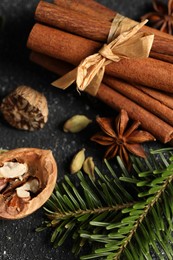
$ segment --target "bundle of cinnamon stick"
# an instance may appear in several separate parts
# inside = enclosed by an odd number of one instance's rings
[[[98,98],[108,105],[117,110],[124,109],[128,112],[130,118],[141,121],[141,126],[154,135],[157,139],[164,143],[170,142],[173,137],[173,106],[172,102],[173,84],[173,36],[169,35],[148,27],[144,26],[141,31],[154,33],[155,36],[149,58],[143,59],[124,59],[118,62],[114,62],[106,66],[106,72],[96,96]],[[79,64],[86,57],[97,52],[107,40],[112,20],[116,13],[104,6],[92,0],[54,0],[53,4],[41,1],[40,0],[35,13],[36,24],[34,25],[28,38],[27,46],[32,50],[30,57],[32,61],[59,75],[63,75]]]

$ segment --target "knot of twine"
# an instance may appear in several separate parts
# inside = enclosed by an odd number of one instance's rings
[[[53,86],[63,89],[65,89],[69,86],[76,81],[77,89],[79,91],[86,91],[92,95],[96,95],[104,75],[105,70],[105,66],[113,62],[118,62],[122,59],[127,58],[148,58],[154,39],[154,35],[153,35],[138,31],[147,23],[147,20],[139,23],[121,15],[117,14],[114,19],[112,23],[108,37],[107,44],[104,44],[100,50],[95,54],[89,56],[84,59],[75,69],[71,71],[52,83]]]

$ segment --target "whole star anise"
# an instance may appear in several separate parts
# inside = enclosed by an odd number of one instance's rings
[[[91,137],[91,140],[99,144],[107,147],[106,154],[105,152],[104,158],[110,159],[116,157],[114,156],[119,155],[121,159],[127,167],[130,167],[130,161],[128,153],[129,152],[145,159],[146,155],[144,150],[140,144],[144,142],[150,141],[154,141],[155,139],[151,134],[145,131],[141,130],[136,130],[140,124],[140,121],[135,121],[127,130],[129,119],[128,115],[126,111],[122,109],[119,115],[115,119],[107,118],[102,118],[98,117],[96,120],[100,127],[102,131],[98,133]]]
[[[148,19],[151,24],[151,26],[164,32],[171,34],[173,34],[173,0],[168,0],[168,4],[167,5],[158,0],[152,0],[154,12],[150,12],[141,17],[142,20]]]

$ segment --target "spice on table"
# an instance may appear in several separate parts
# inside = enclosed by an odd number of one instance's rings
[[[85,38],[74,35],[74,30],[70,34],[65,32],[66,28],[60,30],[40,24],[41,20],[36,23],[28,38],[28,47],[32,48],[31,60],[52,71],[59,75],[63,75],[69,71],[71,66],[70,63],[76,66],[80,63],[82,59],[98,50],[101,47],[98,42],[85,39]],[[131,119],[140,121],[142,127],[156,137],[160,142],[167,143],[172,139],[173,131],[172,125],[166,124],[165,117],[161,119],[160,113],[154,114],[154,111],[149,111],[148,98],[145,100],[147,108],[144,108],[139,102],[138,104],[126,95],[118,92],[111,86],[105,82],[102,82],[96,96],[100,100],[115,110],[125,109]],[[148,58],[148,59],[131,60],[127,60],[117,63],[116,68],[117,72],[110,67],[111,71],[109,73],[114,76],[122,75],[122,80],[126,80],[129,86],[129,89],[134,82],[140,81],[140,85],[152,86],[153,87],[164,90],[166,95],[169,96],[166,92],[173,92],[171,75],[172,67],[171,63],[158,61],[155,59]],[[172,59],[173,50],[172,46],[173,42],[173,36],[168,34],[163,33],[150,27],[143,27],[144,31],[154,31],[155,37],[154,43],[151,50],[154,51],[153,46],[159,55],[165,55]],[[47,6],[44,2],[40,2],[36,14],[42,8],[42,13],[51,17],[50,13],[46,12],[49,8],[57,9],[56,6]],[[60,18],[65,18],[58,16],[63,14],[57,11],[56,15]],[[83,0],[82,3],[86,2],[87,6],[91,1]],[[59,1],[54,0],[54,1],[59,7]],[[51,43],[50,38],[51,32],[53,36]],[[70,1],[60,1],[65,4]],[[92,9],[97,13],[97,7]],[[112,19],[115,15],[113,10]],[[61,46],[56,46],[58,42]],[[144,76],[144,81],[140,78]],[[78,10],[78,15],[80,14],[80,10]],[[134,79],[134,73],[137,80]],[[47,24],[46,22],[42,21],[42,23]],[[68,16],[66,21],[69,21]],[[151,77],[148,76],[150,72]],[[126,68],[128,68],[128,74]],[[149,102],[153,105],[153,102]],[[99,29],[98,32],[100,34]]]
[[[95,165],[92,157],[87,157],[84,162],[83,165],[83,169],[86,174],[88,174],[89,177],[94,181],[95,181],[95,175],[94,173]]]
[[[167,143],[172,139],[173,133],[173,127],[164,121],[165,119],[161,120],[160,115],[156,116],[151,112],[149,110],[150,104],[148,104],[147,109],[145,109],[136,103],[129,99],[127,95],[126,96],[119,92],[114,89],[113,86],[109,86],[105,81],[101,84],[96,97],[104,103],[109,106],[113,109],[119,111],[122,109],[126,110],[130,118],[135,121],[140,121],[142,127],[156,137],[156,139],[163,143]],[[50,71],[54,72],[58,75],[63,75],[72,69],[74,67],[68,63],[48,56],[40,53],[32,52],[30,58],[34,62]],[[157,92],[156,97],[154,94],[154,98],[167,106],[171,108],[172,104],[171,95],[166,93],[164,94],[160,91],[154,90]],[[132,85],[128,83],[129,84],[128,88],[131,88]],[[151,92],[149,90],[149,96],[152,96]],[[157,98],[158,95],[162,97]],[[117,81],[117,79],[114,80]],[[169,101],[168,99],[169,96]]]
[[[48,199],[53,191],[56,183],[57,175],[57,165],[55,160],[50,150],[45,150],[34,148],[17,148],[19,149],[10,150],[0,154],[0,218],[9,219],[18,219],[23,218],[29,215],[41,207]]]
[[[70,166],[70,170],[71,174],[74,174],[81,170],[85,159],[85,150],[84,148],[82,149],[78,152],[77,151],[77,155],[76,153],[73,158]]]
[[[154,11],[146,14],[141,17],[142,20],[148,19],[151,23],[151,26],[157,29],[160,29],[160,31],[171,34],[173,34],[173,0],[168,0],[168,1],[167,5],[162,2],[158,0],[152,0]]]
[[[71,33],[70,33],[37,23],[34,26],[31,32],[27,43],[28,47],[34,51],[44,54],[54,58],[59,59],[72,64],[78,66],[83,59],[92,54],[97,53],[98,49],[102,47],[102,44],[98,43],[99,42],[89,40],[83,37],[80,37]],[[123,59],[118,62],[113,62],[105,67],[105,74],[115,77],[120,78],[129,82],[146,86],[170,92],[173,92],[173,77],[172,72],[173,66],[171,63],[165,62],[156,59],[149,58],[145,59]],[[52,85],[59,87],[56,81]],[[50,36],[53,39],[50,45]],[[171,46],[167,45],[168,49]],[[173,53],[173,47],[172,50]]]
[[[16,128],[24,130],[33,131],[38,129],[43,128],[48,119],[48,108],[47,101],[44,95],[30,87],[26,86],[20,86],[16,88],[16,89],[3,99],[0,109],[6,121],[11,125]]]
[[[110,159],[116,157],[114,156],[119,155],[124,164],[129,167],[130,165],[129,152],[134,154],[137,156],[145,158],[146,155],[144,150],[140,144],[149,141],[153,141],[156,139],[151,134],[145,131],[136,129],[140,126],[140,122],[136,121],[128,128],[129,117],[126,111],[122,109],[119,115],[115,119],[109,118],[101,118],[99,117],[96,119],[102,131],[102,132],[98,133],[91,137],[91,140],[99,144],[107,147],[106,154],[105,152],[104,158]]]
[[[75,115],[73,116],[66,121],[63,127],[64,132],[78,133],[79,132],[86,128],[86,127],[93,121],[84,115]]]
[[[80,36],[84,35],[85,38],[92,39],[98,41],[98,39],[102,38],[103,42],[106,42],[109,31],[111,24],[111,22],[115,16],[116,12],[102,5],[101,6],[102,8],[95,7],[91,4],[99,4],[96,2],[91,2],[86,0],[82,2],[76,1],[58,0],[54,0],[55,5],[40,1],[36,10],[35,14],[35,18],[37,22],[46,24],[64,30]],[[172,39],[171,35],[165,34],[153,28],[146,26],[142,27],[142,31],[148,32],[154,34],[154,43],[150,55],[151,57],[162,54],[163,60],[169,61],[172,54]],[[94,27],[92,26],[94,22]],[[104,19],[104,23],[102,22]]]

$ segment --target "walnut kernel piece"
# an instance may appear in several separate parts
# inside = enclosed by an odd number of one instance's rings
[[[38,192],[39,188],[39,183],[38,179],[35,178],[27,182],[21,186],[17,188],[16,189],[17,196],[20,198],[25,198],[30,197],[30,190],[33,194],[34,193]]]
[[[25,171],[23,171],[23,175],[14,174],[10,177],[6,175],[4,175],[8,177],[0,177],[0,217],[7,219],[19,219],[25,217],[40,208],[48,199],[53,191],[56,183],[57,175],[57,166],[54,158],[50,150],[45,150],[34,148],[19,148],[7,152],[0,155],[0,163],[2,169],[6,165],[10,165],[16,167],[18,165],[21,169],[21,165],[25,166]],[[11,175],[11,171],[8,171],[9,175]]]
[[[25,163],[11,162],[5,162],[1,168],[0,166],[0,177],[3,178],[15,178],[20,177],[25,173],[27,172],[28,168],[26,164]]]
[[[48,108],[47,101],[44,95],[41,93],[27,86],[19,86],[12,92],[6,97],[3,100],[1,106],[1,111],[6,121],[11,125],[16,128],[24,130],[33,131],[38,129],[43,128],[48,119]]]

